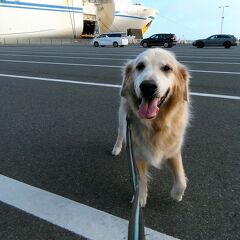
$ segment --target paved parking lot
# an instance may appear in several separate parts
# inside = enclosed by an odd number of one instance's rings
[[[74,204],[80,203],[124,219],[129,219],[130,210],[131,189],[125,151],[118,157],[111,157],[111,150],[116,138],[117,116],[119,97],[119,86],[121,82],[121,67],[127,59],[133,58],[145,49],[139,47],[111,48],[95,48],[88,46],[30,46],[2,47],[0,49],[0,98],[1,104],[0,127],[0,190],[14,179],[19,181],[16,186],[22,186],[21,182],[27,184],[17,190],[12,187],[13,194],[6,200],[6,193],[0,191],[0,238],[5,240],[14,239],[26,240],[33,239],[82,239],[77,231],[71,229],[73,218],[69,210],[64,209],[64,214],[55,216],[56,212],[50,210],[54,205],[43,204],[38,212],[22,211],[19,202],[32,202],[35,195],[24,192],[29,185],[44,190],[43,194],[53,193]],[[190,240],[233,240],[240,239],[240,177],[239,173],[240,163],[240,47],[227,49],[217,48],[196,49],[191,46],[178,46],[171,49],[180,61],[189,67],[192,77],[191,81],[192,101],[192,116],[191,125],[188,130],[183,151],[184,164],[189,181],[186,193],[181,203],[174,203],[169,196],[171,185],[171,175],[165,170],[153,169],[148,204],[144,210],[145,226],[175,238]],[[37,215],[47,208],[47,218]],[[93,214],[86,226],[95,220]],[[17,194],[22,194],[22,201]],[[8,200],[17,203],[12,205]],[[63,225],[58,224],[62,219]],[[113,227],[109,226],[110,233]]]

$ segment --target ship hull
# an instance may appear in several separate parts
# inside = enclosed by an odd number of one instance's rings
[[[0,2],[0,20],[1,24],[0,29],[0,37],[4,38],[33,37],[43,37],[41,38],[50,37],[59,37],[80,36],[83,30],[83,7],[80,1],[69,1],[69,8],[65,0],[51,0],[45,1],[49,4],[43,4],[44,1],[37,1],[31,0],[33,1],[24,2],[6,1]]]
[[[129,4],[115,4],[113,0],[111,4],[102,4],[102,5],[91,3],[81,0],[25,0],[24,2],[21,0],[17,1],[13,0],[0,0],[0,38],[67,38],[71,37],[78,38],[82,36],[93,36],[96,32],[100,33],[113,31],[129,33],[129,29],[137,29],[141,31],[153,20],[156,14],[156,10],[137,5]],[[106,12],[101,11],[105,8]],[[108,16],[108,18],[105,19],[104,16]]]

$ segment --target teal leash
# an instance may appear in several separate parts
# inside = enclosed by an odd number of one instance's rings
[[[139,200],[139,188],[138,184],[139,180],[139,175],[138,171],[134,157],[134,153],[133,151],[131,133],[130,120],[127,116],[126,122],[127,120],[127,131],[126,135],[127,149],[128,161],[130,174],[131,178],[133,194],[134,194],[134,198],[131,215],[129,222],[128,235],[128,240],[145,240],[145,237],[144,226],[142,208],[141,208]]]

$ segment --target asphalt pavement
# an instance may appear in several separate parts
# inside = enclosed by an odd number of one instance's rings
[[[119,86],[121,82],[121,68],[127,60],[135,57],[145,49],[135,46],[120,48],[95,48],[91,46],[76,46],[0,46],[0,104],[1,108],[0,123],[0,174],[38,188],[124,219],[129,219],[130,211],[131,188],[125,150],[120,156],[112,157],[111,152],[117,133],[117,117],[119,101]],[[183,149],[183,161],[189,182],[183,201],[179,203],[172,201],[169,194],[172,182],[170,173],[165,169],[151,169],[152,177],[148,202],[144,210],[145,225],[154,230],[184,240],[233,240],[240,239],[240,177],[239,173],[240,163],[240,46],[229,48],[207,48],[199,49],[186,45],[171,48],[180,62],[188,66],[192,77],[190,87],[193,94],[191,98],[192,112],[191,124],[188,129]],[[80,236],[5,203],[0,197],[0,238],[5,240],[82,239]]]

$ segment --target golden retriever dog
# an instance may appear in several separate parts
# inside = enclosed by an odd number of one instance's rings
[[[122,148],[123,140],[125,140],[126,128],[126,116],[130,117],[133,149],[140,177],[139,186],[139,192],[140,204],[144,207],[147,201],[148,187],[147,188],[148,178],[148,169],[150,165],[158,168],[163,164],[167,166],[172,172],[174,182],[171,192],[171,197],[177,201],[181,201],[185,191],[187,183],[182,161],[181,149],[187,124],[189,119],[189,97],[188,88],[190,76],[186,67],[179,63],[176,59],[173,53],[159,48],[154,48],[141,53],[137,58],[128,62],[124,69],[123,76],[123,81],[121,91],[121,99],[119,111],[119,124],[117,141],[112,151],[112,155],[118,155]]]

